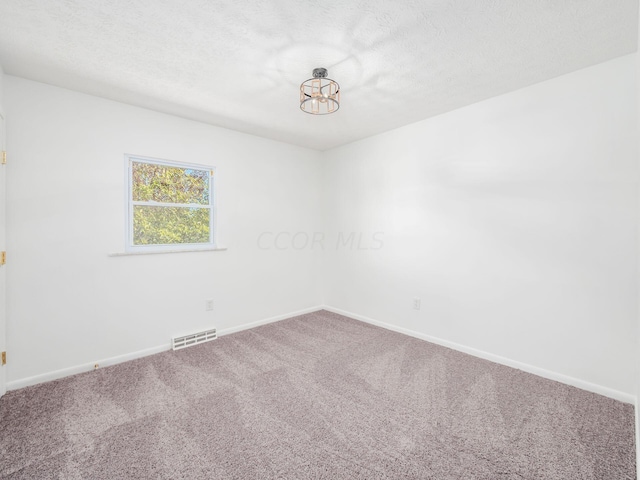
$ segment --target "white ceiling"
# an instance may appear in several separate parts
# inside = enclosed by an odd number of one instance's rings
[[[638,0],[322,0],[1,0],[0,5],[0,63],[7,73],[318,150],[325,150],[635,51],[637,47]],[[299,84],[311,76],[313,67],[327,67],[329,76],[341,84],[342,100],[340,111],[330,116],[312,116],[299,111]]]

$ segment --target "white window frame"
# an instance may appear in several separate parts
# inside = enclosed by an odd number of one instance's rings
[[[215,197],[216,189],[214,184],[216,176],[215,167],[207,165],[187,163],[135,155],[125,154],[126,198],[125,251],[131,253],[150,253],[208,250],[216,249],[215,241],[217,232],[216,223],[216,204]],[[133,225],[134,217],[133,213],[134,205],[151,205],[161,207],[182,207],[209,208],[209,242],[205,243],[172,244],[134,245],[133,240],[134,229]],[[133,191],[132,184],[132,162],[150,164],[203,171],[207,171],[209,175],[209,205],[197,204],[185,204],[133,201],[132,196]]]

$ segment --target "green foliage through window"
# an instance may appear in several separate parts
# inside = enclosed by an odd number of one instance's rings
[[[134,246],[155,245],[204,244],[212,243],[210,171],[186,167],[181,167],[156,163],[150,163],[131,160],[130,166],[131,184],[131,215],[132,240]]]
[[[132,197],[134,201],[151,201],[169,203],[209,205],[209,171],[184,168],[155,164],[132,162]]]

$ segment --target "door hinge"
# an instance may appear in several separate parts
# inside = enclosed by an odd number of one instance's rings
[[[0,251],[0,266],[5,265],[6,263],[6,251],[2,251],[1,253]]]
[[[6,351],[3,351],[1,354],[1,365],[5,365],[7,361],[6,358]]]
[[[6,151],[2,151],[1,164],[4,165],[7,163],[7,153]]]

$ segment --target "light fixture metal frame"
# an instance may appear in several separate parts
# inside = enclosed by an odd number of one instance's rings
[[[340,108],[340,87],[337,82],[327,77],[328,73],[325,68],[315,68],[313,71],[313,77],[302,83],[300,87],[300,108],[303,112],[314,115],[324,115],[334,113]]]

